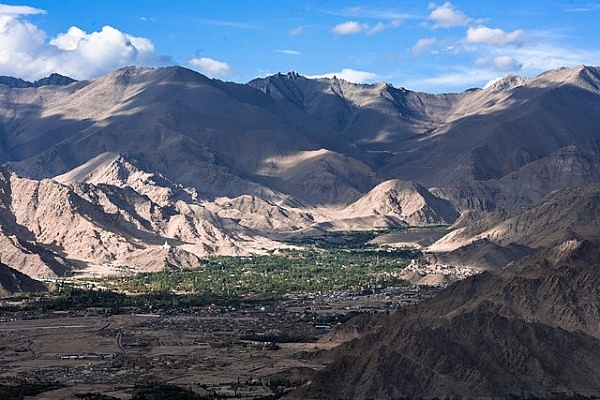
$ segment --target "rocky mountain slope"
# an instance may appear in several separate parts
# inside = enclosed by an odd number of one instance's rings
[[[552,192],[534,206],[509,214],[499,213],[477,220],[458,221],[456,229],[432,247],[457,248],[451,252],[432,252],[433,262],[466,265],[472,260],[478,266],[487,266],[494,270],[455,283],[432,299],[402,313],[357,318],[346,323],[333,335],[350,336],[343,331],[360,332],[360,337],[344,344],[326,358],[334,361],[320,373],[312,377],[309,383],[292,394],[290,398],[326,398],[499,397],[531,397],[600,396],[600,381],[594,371],[600,362],[600,303],[597,288],[600,281],[600,237],[598,229],[598,184]]]
[[[27,292],[43,292],[47,291],[46,286],[42,283],[0,262],[0,297],[7,297],[16,293]]]
[[[430,247],[431,251],[446,251],[455,249],[484,238],[502,246],[515,243],[533,248],[547,248],[572,239],[585,239],[600,245],[600,193],[600,185],[588,185],[579,187],[574,187],[553,192],[544,198],[534,206],[522,209],[517,212],[509,214],[500,213],[484,216],[473,222],[461,227],[457,224],[456,229]]]
[[[381,152],[380,158],[385,158],[384,165],[377,165],[377,172],[384,177],[416,180],[427,187],[440,186],[467,180],[484,181],[501,178],[536,160],[541,159],[566,146],[584,147],[597,142],[598,98],[600,91],[600,73],[597,68],[581,66],[576,68],[554,70],[530,79],[509,76],[484,89],[471,90],[460,94],[431,95],[395,88],[389,85],[354,85],[334,79],[313,81],[300,77],[295,74],[277,75],[248,83],[282,103],[289,103],[321,120],[364,149]],[[330,121],[325,116],[340,115],[342,109],[346,110],[346,117]]]
[[[303,387],[292,393],[291,398],[340,398],[485,397],[508,398],[512,396],[529,397],[596,396],[600,395],[600,381],[595,371],[600,364],[600,311],[597,288],[600,281],[600,255],[598,248],[585,241],[569,241],[512,265],[502,272],[480,274],[456,283],[436,297],[407,311],[389,316],[376,315],[352,321],[348,325],[359,324],[354,330],[365,332],[362,337],[346,343],[335,350],[334,361]],[[369,333],[368,326],[378,326]]]
[[[599,77],[598,68],[582,67],[552,71],[531,79],[508,77],[487,88],[456,94],[434,95],[414,92],[386,84],[360,85],[337,79],[307,79],[295,73],[279,74],[243,85],[221,82],[178,67],[156,69],[124,68],[99,79],[66,85],[23,88],[4,87],[0,95],[0,114],[5,139],[2,145],[3,159],[19,174],[37,179],[62,174],[107,151],[142,160],[149,169],[209,196],[265,193],[269,189],[288,194],[309,204],[348,204],[387,179],[415,180],[426,187],[448,188],[457,207],[463,209],[465,190],[456,195],[457,186],[493,180],[528,180],[534,175],[532,166],[521,172],[521,168],[537,162],[537,169],[547,169],[566,157],[574,158],[571,166],[554,167],[550,181],[541,181],[535,193],[522,193],[517,207],[567,183],[558,176],[580,173],[590,179],[597,179],[597,121]],[[513,197],[512,188],[491,184],[502,196]]]
[[[0,79],[0,160],[2,164],[2,251],[11,266],[36,276],[69,274],[81,269],[130,267],[149,270],[198,264],[206,254],[247,254],[283,246],[282,240],[298,234],[331,230],[453,224],[457,230],[434,246],[446,251],[488,236],[495,246],[505,246],[513,240],[528,248],[555,244],[556,240],[532,240],[530,232],[509,230],[510,220],[492,232],[491,224],[534,205],[554,190],[599,183],[600,69],[592,67],[553,70],[531,79],[509,76],[484,89],[441,95],[419,93],[385,84],[357,85],[338,79],[308,79],[295,73],[273,75],[244,85],[217,81],[181,67],[152,69],[128,67],[93,80],[77,82],[56,75],[32,84],[9,78]],[[571,229],[570,233],[557,233],[557,240],[594,234]],[[543,213],[513,218],[543,218]]]

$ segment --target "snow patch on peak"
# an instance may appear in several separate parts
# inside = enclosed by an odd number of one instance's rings
[[[524,86],[528,82],[526,77],[510,74],[503,77],[489,82],[484,88],[494,92],[504,92],[509,91],[517,87]]]

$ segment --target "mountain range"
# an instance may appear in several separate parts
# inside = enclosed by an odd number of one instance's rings
[[[387,84],[355,84],[339,79],[310,79],[293,72],[256,79],[246,84],[219,81],[180,67],[150,68],[127,67],[93,80],[77,81],[56,74],[33,83],[7,77],[0,78],[1,243],[3,262],[32,276],[65,276],[80,271],[155,270],[195,265],[207,254],[251,254],[283,246],[288,238],[331,231],[434,225],[453,225],[448,234],[430,247],[436,251],[453,251],[483,238],[502,248],[514,242],[529,249],[554,245],[562,238],[598,241],[596,221],[562,210],[572,218],[570,230],[550,235],[536,226],[540,219],[526,210],[541,205],[552,207],[552,193],[569,188],[589,192],[588,186],[600,182],[600,142],[597,129],[600,124],[600,68],[581,66],[550,71],[533,78],[506,76],[488,87],[451,94],[422,94]],[[579,204],[582,213],[594,211],[594,198]],[[525,217],[527,229],[515,227]]]
[[[333,231],[435,226],[448,228],[420,237],[412,233],[387,232],[373,242],[402,246],[408,240],[423,246],[424,257],[434,263],[474,266],[487,271],[452,284],[436,297],[398,313],[361,315],[334,329],[332,335],[358,336],[324,355],[330,364],[288,396],[293,398],[524,397],[600,396],[600,309],[597,291],[600,277],[600,67],[579,66],[552,70],[532,78],[509,75],[481,89],[445,94],[420,93],[386,84],[355,84],[339,79],[310,79],[293,72],[265,77],[243,84],[218,81],[181,67],[149,68],[127,67],[97,79],[77,81],[56,74],[35,82],[0,76],[0,296],[45,289],[30,277],[118,274],[199,266],[208,254],[249,255],[289,246],[290,240]]]

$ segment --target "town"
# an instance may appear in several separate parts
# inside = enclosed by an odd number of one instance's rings
[[[210,304],[188,308],[168,308],[149,310],[125,308],[118,314],[111,314],[107,308],[91,307],[42,313],[38,308],[24,306],[25,300],[4,300],[0,309],[0,359],[3,366],[0,376],[0,388],[14,388],[15,382],[31,388],[53,389],[43,394],[49,399],[82,396],[87,393],[102,393],[109,398],[131,398],[138,388],[184,388],[200,398],[218,397],[269,398],[295,388],[328,363],[324,352],[343,342],[359,336],[361,332],[345,332],[342,323],[354,316],[366,313],[388,313],[434,296],[443,287],[409,285],[357,291],[346,290],[300,295],[290,295],[274,300],[238,302],[234,305]]]

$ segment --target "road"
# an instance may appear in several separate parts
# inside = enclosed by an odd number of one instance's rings
[[[124,328],[120,327],[117,333],[117,339],[116,337],[117,345],[120,350],[122,355],[127,355],[127,352],[125,348],[123,347],[122,342],[122,333],[123,329]]]

